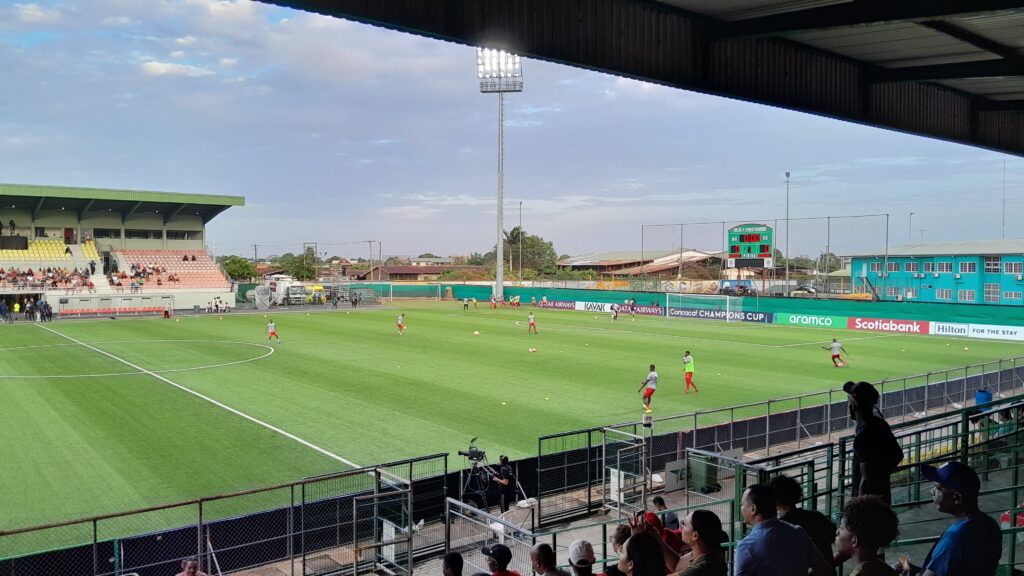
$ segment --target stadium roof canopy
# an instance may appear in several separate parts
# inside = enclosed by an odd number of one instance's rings
[[[120,213],[123,221],[133,214],[158,214],[163,216],[164,224],[178,214],[202,216],[204,224],[232,206],[244,206],[244,197],[236,196],[192,194],[160,192],[34,185],[0,184],[0,208],[12,208],[32,211],[33,219],[42,211],[63,210],[76,212],[80,220],[86,213]]]
[[[1024,0],[261,0],[267,2],[459,43],[511,50],[522,55],[696,91],[776,106],[1024,156]],[[475,64],[467,62],[468,90]]]
[[[995,240],[955,241],[940,241],[918,242],[897,245],[889,248],[888,253],[889,257],[946,256],[1009,255],[1024,255],[1024,239],[999,239]],[[883,254],[862,255],[868,257],[883,257]]]

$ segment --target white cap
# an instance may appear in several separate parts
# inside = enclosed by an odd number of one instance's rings
[[[587,541],[582,539],[578,539],[571,542],[569,546],[569,563],[575,566],[593,566],[596,562],[596,557],[592,545]]]

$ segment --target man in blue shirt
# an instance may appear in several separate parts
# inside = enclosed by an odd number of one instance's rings
[[[1002,540],[999,526],[992,518],[979,510],[978,499],[981,484],[973,468],[959,462],[951,461],[938,468],[922,464],[922,475],[937,484],[932,490],[934,501],[939,511],[952,515],[954,520],[928,554],[922,566],[922,576],[991,576],[995,574],[1002,551]]]
[[[831,568],[802,528],[778,520],[775,497],[770,487],[763,485],[752,485],[744,492],[741,508],[744,521],[754,529],[737,545],[735,556],[735,576],[807,576],[809,568],[814,576],[828,576],[831,572]]]

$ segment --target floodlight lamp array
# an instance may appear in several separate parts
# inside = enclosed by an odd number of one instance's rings
[[[513,53],[502,50],[478,48],[477,52],[478,66],[478,76],[481,92],[519,92],[523,90],[523,81],[521,57]]]

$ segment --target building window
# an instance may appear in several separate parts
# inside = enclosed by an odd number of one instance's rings
[[[963,302],[972,302],[976,301],[976,294],[975,290],[958,290],[957,295],[957,300]]]
[[[999,273],[1000,270],[1001,258],[997,256],[985,256],[984,259],[984,273]]]
[[[1024,262],[1007,262],[1003,264],[1004,268],[1004,272],[1007,274],[1022,274],[1022,271],[1024,271]]]
[[[886,289],[886,296],[894,298],[900,296],[900,287],[888,286]]]
[[[107,238],[118,239],[121,237],[121,233],[120,229],[110,229],[96,228],[93,232],[93,237],[98,239],[102,238],[106,239]]]
[[[993,302],[997,303],[1000,299],[1000,284],[996,283],[985,283],[984,286],[984,302]]]
[[[937,271],[940,273],[952,273],[953,269],[953,262],[937,262]]]
[[[923,266],[924,267],[923,271],[925,272],[923,273],[934,273],[935,271],[935,263],[933,262],[925,262]]]
[[[959,273],[976,273],[976,262],[959,262]]]
[[[900,270],[900,263],[898,262],[888,262],[887,265],[887,272],[899,272]]]
[[[1003,293],[1004,300],[1021,300],[1024,295],[1021,291],[1009,291]]]
[[[882,263],[880,262],[874,262],[870,263],[870,271],[874,273],[880,273],[882,270]]]
[[[920,271],[920,264],[917,262],[907,262],[904,267],[904,272],[909,272],[916,273]]]
[[[919,297],[918,296],[918,292],[916,288],[907,288],[905,291],[905,298],[910,299]]]
[[[192,238],[196,233],[191,231],[167,230],[166,234],[168,240],[188,240]]]
[[[952,300],[952,289],[936,289],[935,294],[935,300]]]

